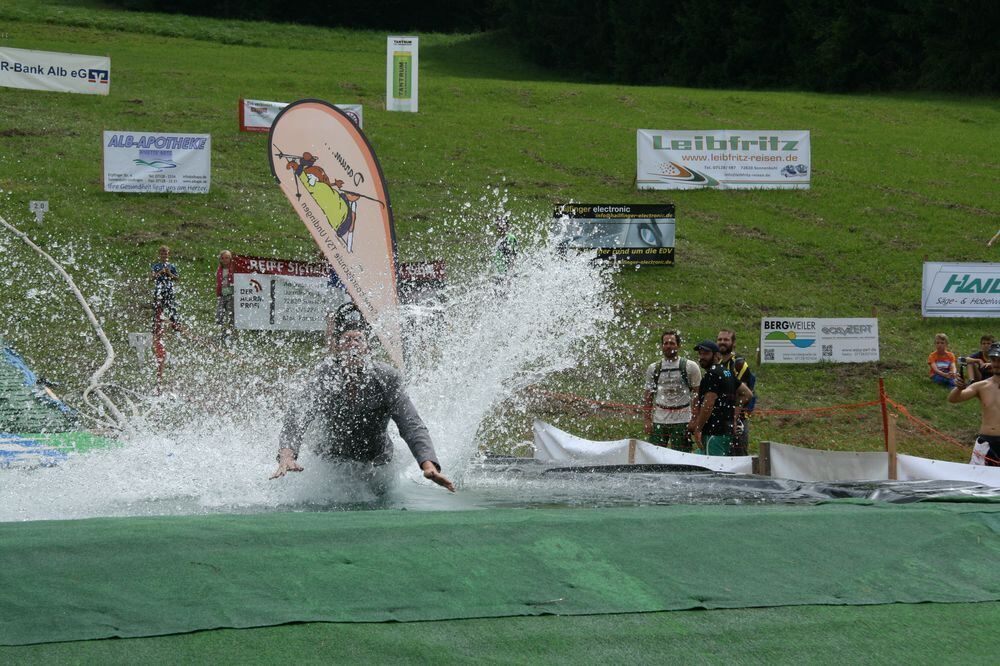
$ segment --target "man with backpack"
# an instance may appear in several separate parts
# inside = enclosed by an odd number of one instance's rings
[[[647,366],[644,399],[645,432],[652,444],[687,452],[693,450],[687,428],[697,401],[697,393],[701,378],[701,371],[698,364],[679,355],[681,341],[680,334],[675,330],[667,330],[661,336],[662,360]]]
[[[734,437],[731,448],[731,456],[748,456],[749,436],[749,421],[755,406],[756,398],[755,386],[756,378],[745,359],[734,355],[734,350],[736,339],[736,333],[729,329],[721,329],[718,334],[716,341],[720,351],[720,365],[731,372],[738,382],[744,383],[754,394],[750,400],[742,409],[738,409],[734,429]]]

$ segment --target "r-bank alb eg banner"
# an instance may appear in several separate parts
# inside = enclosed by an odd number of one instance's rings
[[[118,131],[104,131],[103,136],[103,154],[104,190],[110,192],[208,193],[210,185],[211,157],[211,137],[207,134],[176,134]]]
[[[811,176],[810,132],[805,130],[785,131],[757,130],[704,130],[688,131],[639,129],[637,133],[637,185],[639,189],[686,189],[705,188],[728,189],[809,189]]]
[[[108,95],[110,86],[110,58],[106,57],[0,47],[0,86],[48,91]]]

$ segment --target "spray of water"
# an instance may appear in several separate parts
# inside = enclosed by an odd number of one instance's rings
[[[311,366],[324,352],[316,337],[245,335],[224,353],[187,335],[167,341],[172,352],[168,382],[159,395],[149,396],[147,418],[131,423],[116,447],[74,455],[52,468],[0,470],[0,521],[119,515],[180,514],[225,511],[254,511],[420,504],[422,498],[448,495],[423,481],[405,446],[398,440],[389,495],[378,495],[366,484],[356,482],[353,470],[327,464],[304,453],[304,472],[271,482],[282,416]],[[610,275],[588,256],[561,252],[548,235],[545,221],[515,216],[505,210],[506,198],[495,193],[489,204],[511,219],[519,240],[518,256],[510,271],[498,274],[489,261],[492,227],[466,238],[464,254],[452,252],[449,287],[436,299],[406,309],[408,391],[431,432],[443,467],[460,484],[458,507],[468,462],[476,457],[487,427],[490,441],[517,441],[524,433],[504,431],[504,422],[489,418],[503,404],[519,403],[525,389],[562,370],[581,367],[607,351],[605,329],[615,322]],[[428,234],[443,241],[461,232],[461,210],[450,221],[444,219]],[[149,372],[132,379],[136,389],[145,381],[149,394]]]

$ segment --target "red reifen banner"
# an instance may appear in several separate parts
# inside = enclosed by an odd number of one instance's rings
[[[327,101],[308,99],[291,103],[282,110],[272,124],[269,137],[269,157],[272,173],[295,210],[330,263],[359,310],[370,324],[395,364],[402,368],[403,358],[398,310],[396,247],[392,211],[385,179],[374,151],[364,135],[346,114]]]

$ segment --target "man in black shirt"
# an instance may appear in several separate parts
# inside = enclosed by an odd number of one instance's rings
[[[695,452],[700,454],[730,456],[734,433],[736,405],[745,406],[753,396],[752,391],[736,378],[734,374],[720,363],[721,357],[720,350],[717,344],[709,339],[694,346],[699,355],[699,363],[705,371],[699,387],[699,404],[697,416],[688,424],[688,429],[694,436],[699,448]]]
[[[743,382],[754,393],[754,397],[750,400],[741,412],[736,414],[736,430],[731,450],[731,455],[738,456],[748,455],[749,439],[749,421],[756,403],[755,376],[745,359],[735,355],[736,333],[731,329],[720,329],[716,341],[720,351],[720,364],[733,373],[738,381]]]

